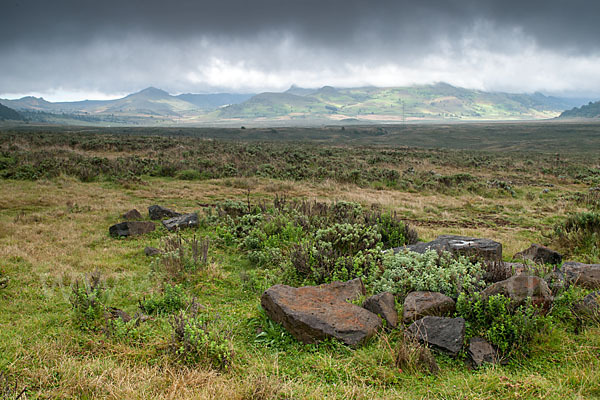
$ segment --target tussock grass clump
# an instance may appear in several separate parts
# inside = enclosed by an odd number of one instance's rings
[[[553,235],[555,245],[568,255],[573,256],[584,262],[596,263],[600,263],[600,212],[581,212],[569,216],[562,222],[555,225]]]

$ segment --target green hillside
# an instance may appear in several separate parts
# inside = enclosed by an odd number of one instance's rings
[[[1,104],[0,105],[0,121],[7,120],[24,120],[23,116],[19,113],[11,108],[5,106]]]
[[[452,119],[459,120],[510,120],[554,118],[569,105],[559,99],[548,97],[538,93],[532,95],[489,92],[459,88],[443,83],[439,84],[393,88],[378,88],[374,87],[339,89],[328,86],[312,91],[294,87],[284,93],[264,93],[240,104],[226,107],[219,111],[220,118],[323,118],[333,120],[340,120],[352,118],[365,121],[412,121]]]
[[[588,104],[580,107],[576,107],[570,110],[564,111],[560,116],[560,118],[600,118],[600,101],[596,102],[591,102]]]

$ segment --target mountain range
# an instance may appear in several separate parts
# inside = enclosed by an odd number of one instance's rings
[[[576,107],[570,110],[564,111],[560,116],[561,119],[591,119],[600,119],[600,101],[596,102],[590,102],[587,104],[580,107]]]
[[[558,117],[562,111],[581,105],[584,101],[547,96],[540,93],[528,94],[515,94],[499,92],[490,92],[456,87],[443,83],[387,88],[372,87],[350,88],[335,88],[330,86],[314,89],[293,86],[285,92],[268,92],[257,94],[182,94],[174,96],[160,89],[152,87],[116,100],[89,100],[73,102],[49,102],[41,98],[29,97],[13,100],[0,99],[0,103],[18,111],[31,121],[80,124],[165,125],[181,124],[190,125],[228,125],[235,126],[240,124],[289,125],[420,122],[490,120],[532,120]]]

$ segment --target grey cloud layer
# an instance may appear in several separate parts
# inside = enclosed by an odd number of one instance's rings
[[[150,84],[169,86],[174,90],[185,90],[186,85],[196,84],[196,88],[209,90],[220,85],[220,79],[202,79],[222,69],[232,76],[244,69],[255,74],[254,81],[266,80],[265,88],[287,84],[282,77],[297,74],[301,80],[329,71],[333,77],[364,67],[369,70],[381,65],[397,66],[399,70],[416,69],[428,58],[443,57],[439,65],[459,64],[469,57],[473,59],[488,53],[518,57],[533,47],[539,52],[578,58],[583,68],[587,57],[596,57],[600,51],[599,1],[492,1],[458,0],[437,1],[283,0],[162,1],[152,0],[117,1],[65,0],[10,0],[3,4],[0,16],[0,69],[4,72],[0,78],[0,93],[50,90],[56,87],[122,91]]]

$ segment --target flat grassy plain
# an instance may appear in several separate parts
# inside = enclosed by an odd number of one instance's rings
[[[25,398],[117,398],[344,399],[526,399],[584,399],[600,397],[600,326],[587,326],[577,332],[559,323],[534,339],[529,355],[512,358],[508,363],[471,371],[466,362],[436,355],[441,371],[437,376],[399,369],[395,364],[395,347],[401,332],[383,333],[355,350],[331,341],[318,345],[300,345],[275,326],[270,344],[260,340],[256,326],[264,323],[259,308],[262,285],[248,282],[247,275],[258,269],[236,244],[227,243],[211,225],[202,224],[197,230],[182,233],[183,238],[209,237],[209,263],[189,274],[180,286],[204,308],[219,315],[221,326],[227,331],[233,351],[232,363],[223,371],[205,364],[189,365],[180,363],[169,348],[172,341],[171,315],[155,316],[132,334],[118,335],[104,331],[82,331],[74,321],[70,298],[74,283],[100,271],[105,288],[106,304],[135,314],[140,300],[161,294],[165,284],[151,258],[144,256],[144,246],[161,247],[168,234],[161,226],[153,233],[135,238],[115,239],[108,236],[108,227],[120,221],[122,213],[135,207],[145,216],[148,205],[159,204],[184,212],[199,212],[201,217],[209,215],[215,204],[229,199],[251,204],[270,203],[276,197],[327,202],[349,201],[393,211],[415,229],[423,241],[443,233],[491,238],[503,243],[505,260],[533,242],[554,245],[553,228],[572,213],[598,210],[600,201],[594,189],[600,185],[600,130],[597,124],[492,124],[303,129],[169,130],[5,127],[0,135],[0,274],[10,279],[0,293],[0,370],[9,382],[27,389]],[[595,261],[575,253],[571,260]]]

